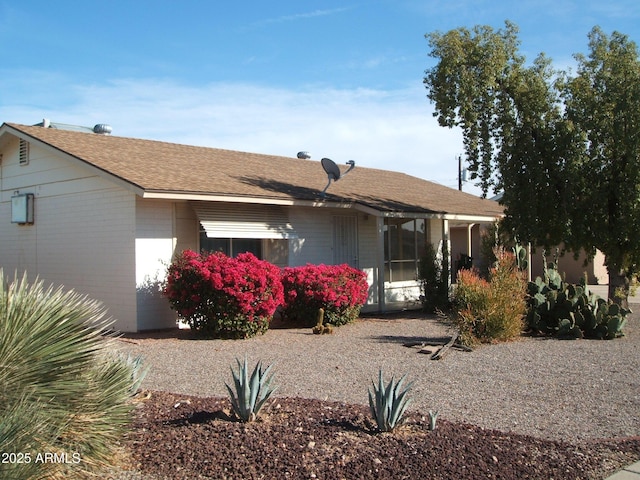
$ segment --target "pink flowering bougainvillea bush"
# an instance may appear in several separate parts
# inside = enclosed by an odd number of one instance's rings
[[[309,326],[316,325],[318,308],[323,308],[325,312],[324,318],[325,322],[337,326],[354,321],[358,317],[361,308],[367,300],[368,292],[368,285],[365,273],[346,264],[338,265],[317,265],[307,264],[306,266],[292,267],[285,268],[282,275],[282,282],[284,289],[285,302],[282,316],[287,320],[301,323]]]
[[[199,254],[189,249],[177,256],[169,268],[166,286],[164,292],[174,310],[178,312],[195,332],[204,337],[221,338],[248,338],[266,331],[277,307],[283,303],[283,289],[280,277],[280,269],[267,261],[260,260],[250,253],[243,253],[234,258],[229,257],[220,252]]]

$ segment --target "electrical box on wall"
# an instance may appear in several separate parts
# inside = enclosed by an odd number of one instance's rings
[[[19,194],[11,197],[12,204],[11,202],[12,223],[23,224],[34,224],[34,194],[30,193],[26,194]]]

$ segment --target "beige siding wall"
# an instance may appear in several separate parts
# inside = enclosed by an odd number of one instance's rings
[[[176,239],[175,252],[176,254],[188,249],[198,251],[199,233],[199,223],[194,210],[188,202],[178,202],[174,204],[175,206],[175,217]]]
[[[332,215],[336,212],[330,209],[298,207],[289,209],[289,220],[299,238],[289,240],[289,266],[299,266],[307,263],[320,264],[331,264],[333,259],[333,232]]]
[[[358,219],[358,232],[359,266],[367,275],[367,279],[369,286],[369,293],[367,302],[362,311],[375,311],[378,307],[378,285],[379,275],[384,275],[383,266],[378,269],[379,257],[377,231],[377,223],[376,218],[370,215],[365,215],[359,214]]]
[[[0,176],[0,264],[7,273],[26,271],[32,279],[37,275],[46,282],[72,289],[101,301],[108,310],[108,315],[116,319],[115,328],[125,331],[136,330],[135,272],[134,268],[135,196],[110,182],[93,175],[86,169],[54,156],[49,152],[31,145],[29,163],[23,166],[18,163],[18,139],[14,140],[4,148]],[[32,226],[11,224],[11,197],[16,191],[35,194],[35,222]]]

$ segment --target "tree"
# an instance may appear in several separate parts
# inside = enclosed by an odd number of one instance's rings
[[[576,55],[578,64],[577,77],[553,69],[550,60],[542,53],[528,67],[519,53],[518,27],[507,21],[504,30],[494,30],[488,26],[476,26],[471,30],[461,28],[444,33],[435,32],[425,35],[431,48],[430,56],[439,59],[437,65],[425,72],[424,82],[441,126],[462,128],[465,152],[471,174],[486,195],[490,190],[503,192],[501,203],[505,206],[504,224],[519,241],[547,247],[564,243],[567,249],[577,253],[581,248],[591,255],[598,249],[604,253],[610,278],[609,295],[622,294],[621,303],[626,303],[630,281],[640,264],[640,246],[634,241],[640,237],[640,66],[636,44],[615,31],[610,40],[597,26],[589,35],[591,54],[587,57]]]
[[[579,192],[584,200],[594,199],[590,207],[591,216],[575,217],[583,222],[575,229],[576,244],[586,246],[591,245],[605,253],[610,282],[609,286],[610,296],[618,289],[627,300],[630,278],[637,272],[640,265],[640,66],[637,47],[625,35],[615,32],[609,37],[596,27],[589,33],[590,56],[575,55],[579,64],[577,76],[566,81],[563,87],[567,121],[571,123],[582,141],[579,162],[582,181]]]

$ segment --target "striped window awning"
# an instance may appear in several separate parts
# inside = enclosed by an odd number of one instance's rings
[[[263,205],[232,203],[208,202],[198,201],[191,203],[201,224],[208,238],[244,238],[267,239],[278,239],[297,238],[296,233],[289,222],[288,213],[284,208],[276,205]]]

